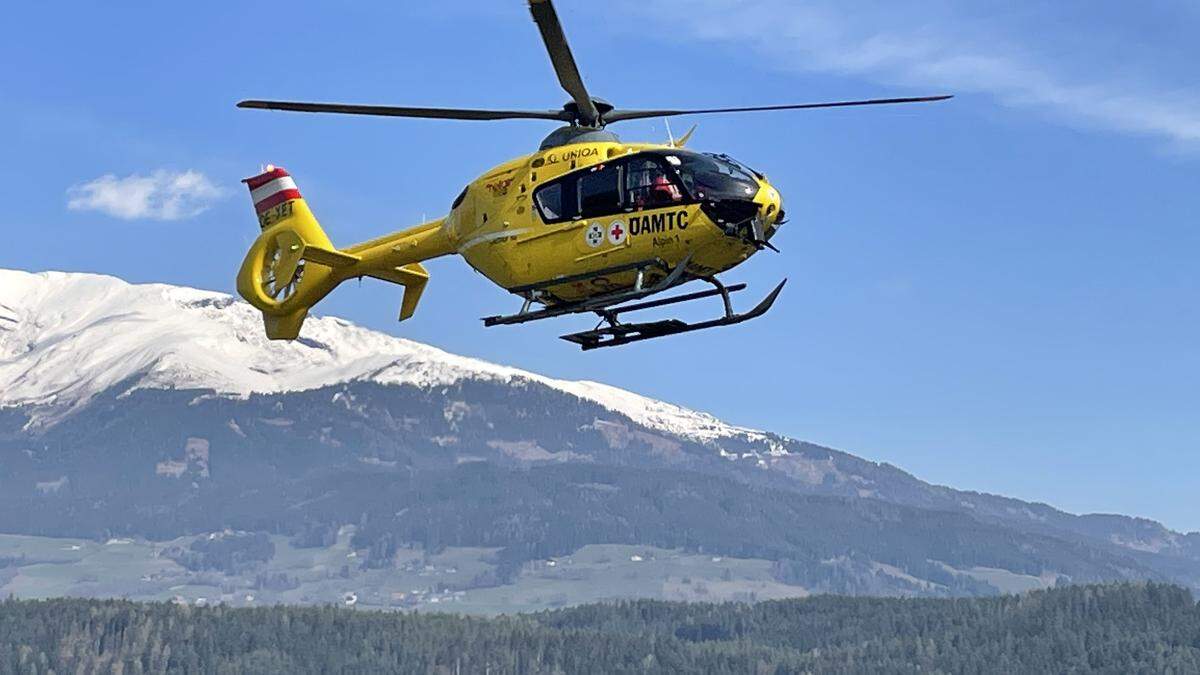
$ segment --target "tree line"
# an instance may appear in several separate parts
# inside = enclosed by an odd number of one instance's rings
[[[487,618],[443,614],[366,612],[334,607],[204,608],[113,600],[0,601],[0,671],[19,673],[378,673],[746,673],[779,675],[793,673],[1200,673],[1200,612],[1189,592],[1176,586],[1144,583],[1063,587],[1016,596],[946,599],[859,598],[828,596],[747,604],[709,604],[645,601],[594,604],[533,614]]]

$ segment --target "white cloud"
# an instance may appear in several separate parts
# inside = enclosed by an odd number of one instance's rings
[[[977,6],[932,1],[920,5],[864,2],[848,5],[827,0],[745,0],[735,3],[713,0],[666,0],[651,6],[692,37],[751,48],[784,69],[852,75],[891,85],[920,88],[917,93],[983,93],[1006,105],[1042,110],[1067,124],[1160,137],[1178,146],[1200,147],[1200,92],[1170,45],[1157,44],[1152,40],[1115,40],[1113,33],[1121,28],[1101,25],[1084,15],[1044,16],[1029,8],[988,14]],[[1129,11],[1137,15],[1143,8],[1129,4]]]
[[[181,172],[159,169],[147,175],[135,174],[124,177],[107,174],[93,180],[73,186],[67,190],[69,210],[98,211],[117,218],[128,219],[178,220],[194,216],[209,208],[212,202],[225,194],[223,190],[202,173],[191,169]]]

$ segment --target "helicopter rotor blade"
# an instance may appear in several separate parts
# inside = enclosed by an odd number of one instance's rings
[[[951,95],[899,98],[813,103],[776,105],[766,106],[684,110],[649,110],[619,109],[608,112],[603,119],[609,123],[626,120],[674,116],[683,115],[787,110],[844,107],[875,105],[929,102],[945,100],[954,97]]]
[[[570,114],[562,110],[531,111],[527,110],[492,110],[414,107],[325,103],[254,100],[243,100],[237,104],[237,108],[277,110],[299,112],[332,113],[379,116],[466,120],[544,119],[570,121]]]
[[[529,7],[534,20],[538,27],[548,52],[561,86],[573,99],[578,110],[580,121],[587,126],[595,126],[599,121],[600,113],[586,89],[564,33],[552,0],[529,0]]]

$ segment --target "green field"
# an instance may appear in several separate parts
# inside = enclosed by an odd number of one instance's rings
[[[360,569],[361,552],[350,548],[353,527],[343,527],[334,545],[324,548],[294,548],[286,537],[272,535],[275,557],[252,571],[237,575],[186,569],[162,554],[169,546],[188,546],[195,536],[164,542],[122,539],[105,542],[0,534],[0,594],[23,599],[59,597],[119,598],[247,606],[277,604],[351,604],[363,608],[423,609],[483,614],[524,612],[620,598],[714,601],[746,601],[805,596],[804,588],[782,584],[771,578],[771,561],[708,556],[643,546],[589,545],[568,556],[526,564],[513,584],[479,588],[478,578],[494,568],[491,549],[451,548],[433,556],[416,549],[400,549],[390,569]],[[274,590],[256,587],[257,575],[286,575],[297,587]]]

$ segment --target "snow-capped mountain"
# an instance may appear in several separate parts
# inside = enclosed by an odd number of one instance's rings
[[[94,274],[0,270],[0,406],[29,406],[37,424],[51,423],[118,383],[132,383],[130,388],[207,389],[232,396],[306,390],[343,382],[367,380],[384,384],[445,385],[468,379],[504,382],[523,381],[537,382],[614,410],[645,426],[699,441],[731,436],[763,437],[760,433],[723,423],[714,417],[595,382],[560,380],[449,353],[423,344],[373,331],[334,317],[310,317],[298,341],[270,341],[265,337],[259,313],[241,300],[222,293],[161,284],[131,284],[114,277]]]
[[[1042,504],[930,485],[899,469],[825,447],[726,424],[710,416],[602,384],[559,380],[454,354],[327,317],[311,317],[297,342],[269,342],[256,311],[226,294],[158,284],[134,285],[100,274],[0,272],[0,532],[57,536],[169,538],[227,529],[285,534],[306,545],[326,541],[344,525],[358,523],[355,539],[369,565],[386,567],[398,544],[499,549],[495,573],[511,574],[525,562],[595,543],[645,545],[770,559],[775,579],[816,591],[859,593],[973,594],[1066,581],[1164,577],[1200,588],[1200,534],[1175,533],[1152,521],[1121,516],[1075,516]]]

